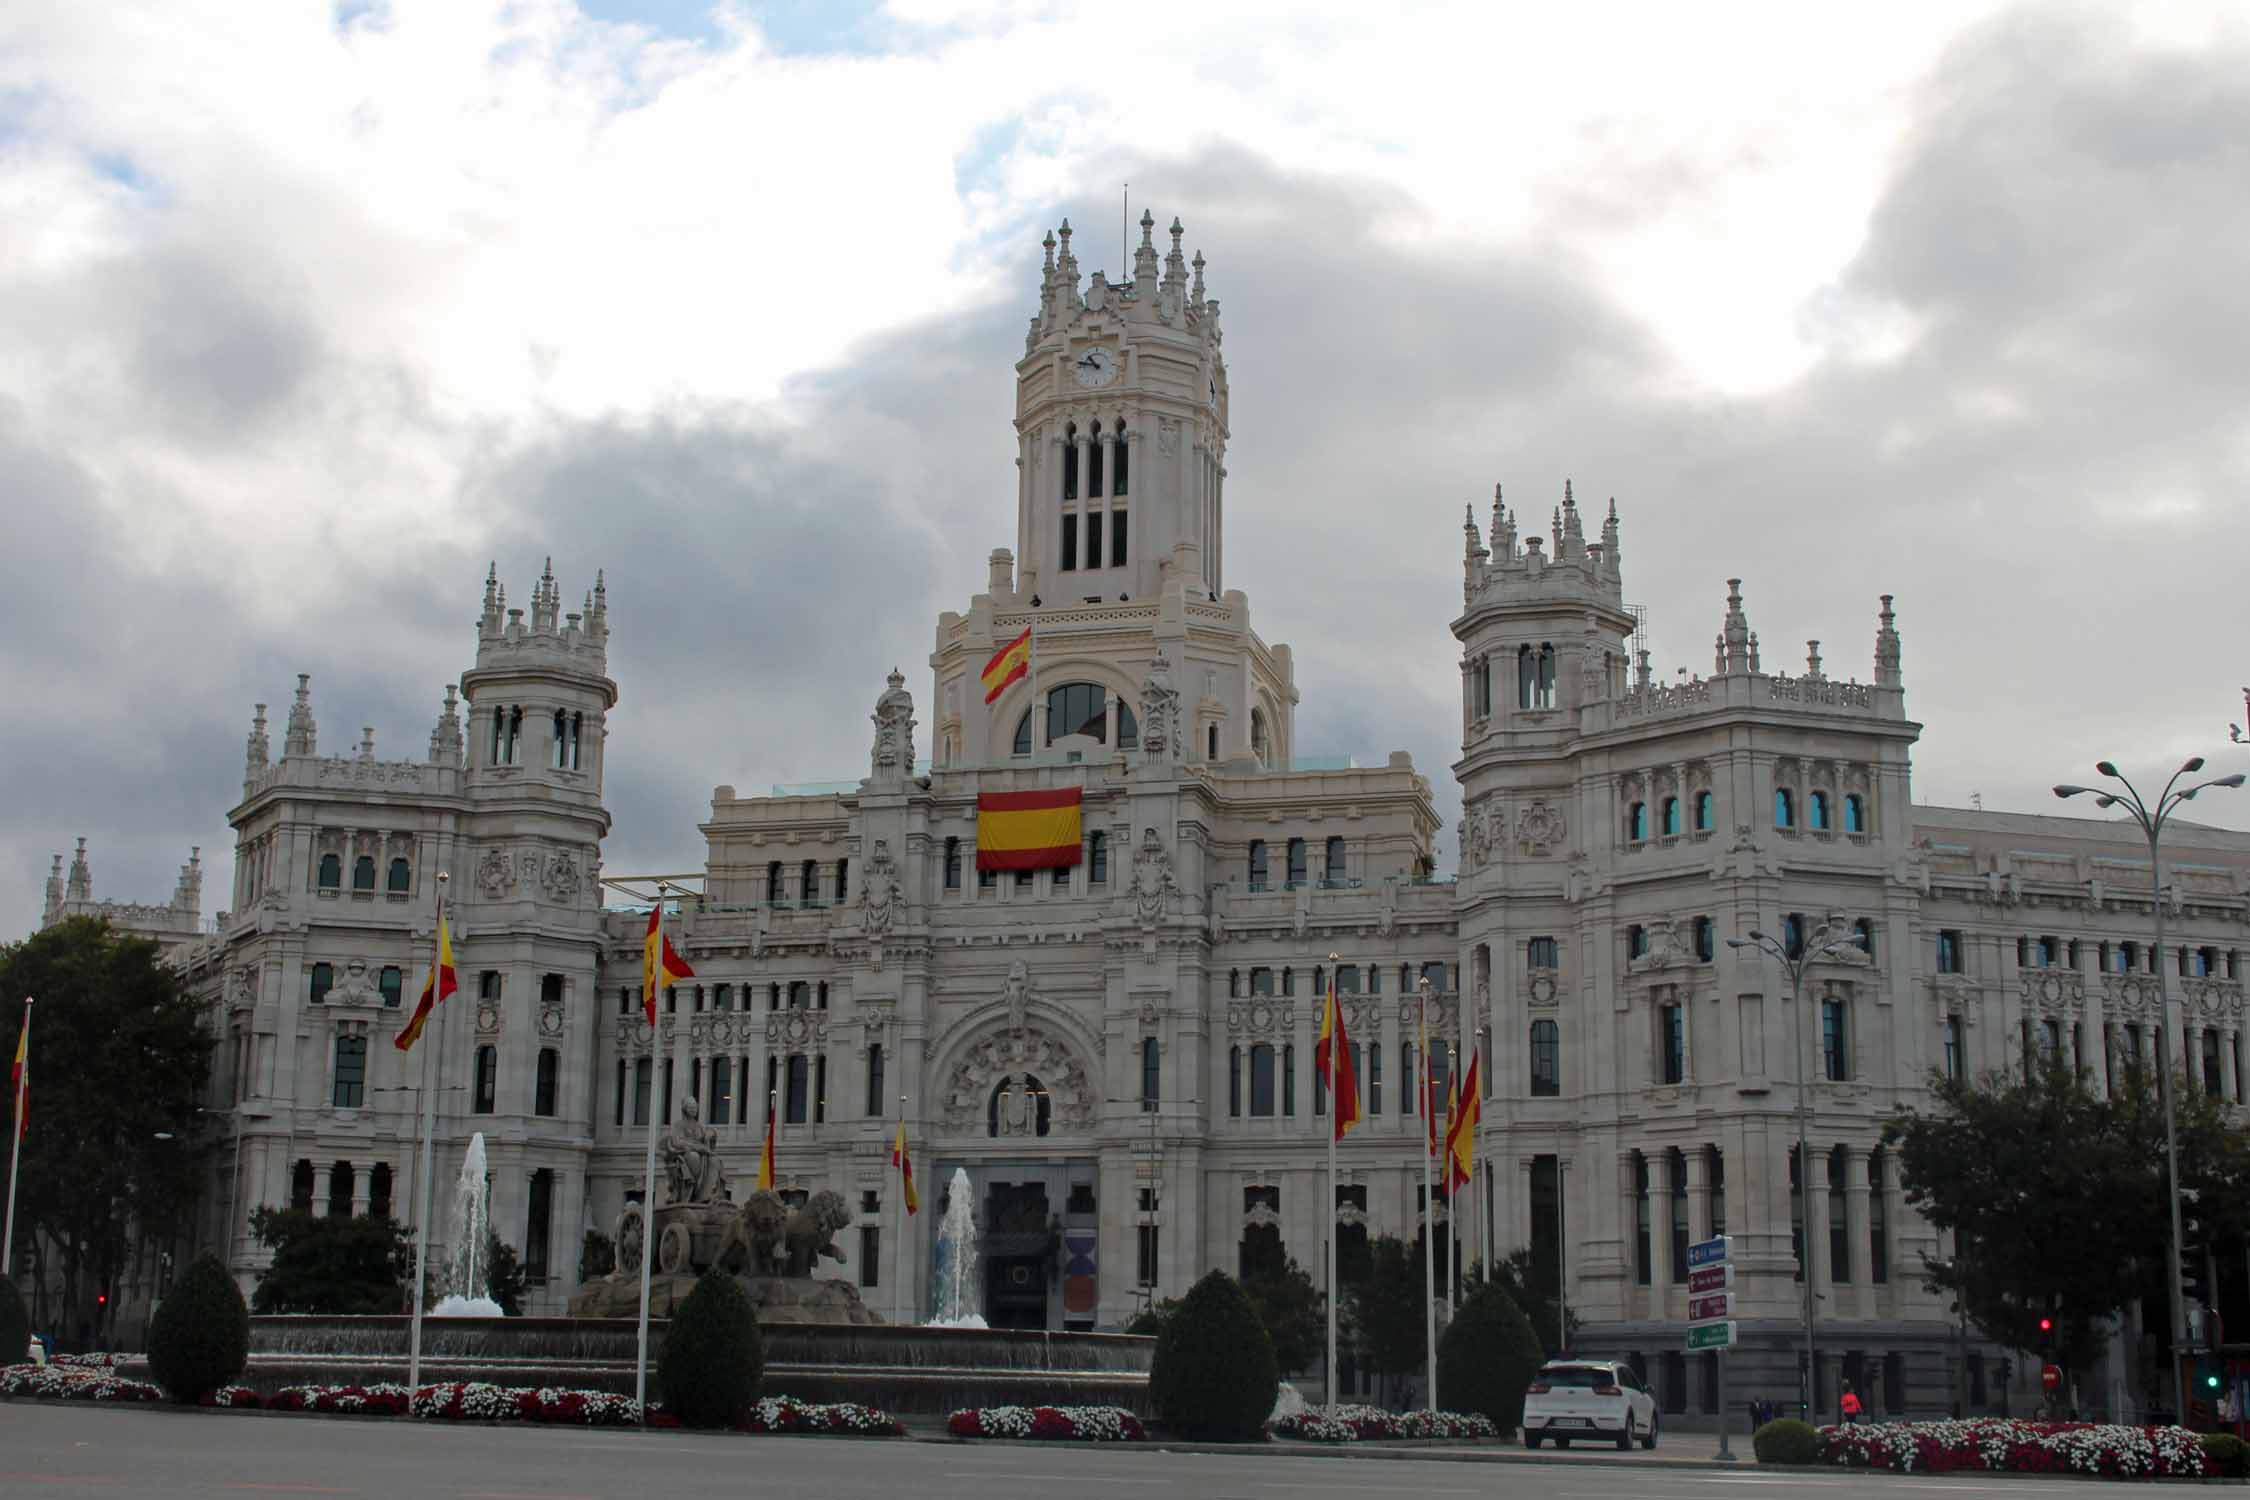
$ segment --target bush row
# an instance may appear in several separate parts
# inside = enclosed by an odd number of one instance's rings
[[[1962,1472],[2077,1473],[2113,1478],[2200,1477],[2240,1465],[2240,1444],[2231,1439],[2207,1438],[2181,1427],[2139,1427],[2082,1423],[2043,1423],[1999,1419],[1813,1427],[1793,1419],[1779,1419],[1758,1428],[1752,1443],[1761,1464],[1806,1464],[1920,1473]]]

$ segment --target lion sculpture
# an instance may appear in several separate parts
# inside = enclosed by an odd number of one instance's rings
[[[749,1251],[747,1268],[751,1275],[812,1277],[822,1256],[843,1263],[844,1253],[833,1243],[835,1234],[852,1223],[852,1215],[840,1194],[827,1189],[813,1194],[804,1206],[792,1210],[775,1192],[761,1189],[752,1193],[742,1208],[742,1229]]]

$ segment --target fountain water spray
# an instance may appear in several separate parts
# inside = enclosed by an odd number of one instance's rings
[[[988,1326],[979,1309],[979,1267],[973,1191],[966,1169],[956,1168],[949,1182],[947,1209],[938,1229],[937,1254],[937,1284],[933,1317],[927,1326],[983,1329]]]
[[[449,1228],[449,1293],[431,1310],[434,1316],[503,1316],[503,1309],[490,1297],[489,1234],[486,1151],[482,1132],[472,1135],[454,1190]]]

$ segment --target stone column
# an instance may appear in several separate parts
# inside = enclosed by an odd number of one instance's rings
[[[325,1217],[328,1213],[328,1197],[332,1179],[332,1164],[328,1162],[316,1162],[314,1170],[314,1187],[311,1211],[315,1217]]]
[[[1698,1145],[1685,1148],[1686,1179],[1688,1188],[1689,1233],[1691,1242],[1708,1240],[1713,1232],[1711,1209],[1709,1159],[1705,1150]]]
[[[1813,1145],[1803,1169],[1805,1225],[1805,1259],[1806,1273],[1817,1295],[1827,1295],[1830,1308],[1834,1308],[1833,1268],[1828,1254],[1830,1214],[1838,1209],[1830,1201],[1826,1152]]]
[[[1854,1143],[1846,1148],[1846,1211],[1847,1241],[1854,1270],[1852,1306],[1860,1318],[1873,1317],[1874,1299],[1872,1276],[1871,1223],[1869,1211],[1870,1182],[1869,1173],[1870,1149]]]
[[[1635,1152],[1621,1149],[1617,1154],[1617,1187],[1619,1260],[1622,1267],[1620,1306],[1621,1315],[1630,1318],[1642,1311],[1641,1267],[1638,1261],[1638,1215],[1639,1197],[1635,1167]],[[1648,1279],[1652,1298],[1657,1279],[1652,1269]]]

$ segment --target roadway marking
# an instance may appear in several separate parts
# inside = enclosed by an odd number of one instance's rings
[[[1017,1471],[943,1471],[941,1478],[981,1480],[1005,1479],[1046,1480],[1073,1483],[1094,1483],[1151,1486],[1168,1485],[1175,1481],[1156,1478],[1147,1479],[1115,1477],[1101,1475],[1028,1473]]]
[[[1312,1483],[1251,1481],[1248,1487],[1254,1489],[1317,1490],[1366,1494],[1371,1487],[1367,1484],[1320,1484]],[[1486,1493],[1482,1490],[1466,1488],[1448,1488],[1417,1485],[1414,1490],[1419,1494],[1475,1495]]]
[[[113,1485],[125,1482],[121,1476],[78,1476],[51,1474],[6,1473],[0,1475],[0,1480],[17,1481],[29,1483],[61,1485],[75,1484],[98,1485]]]

